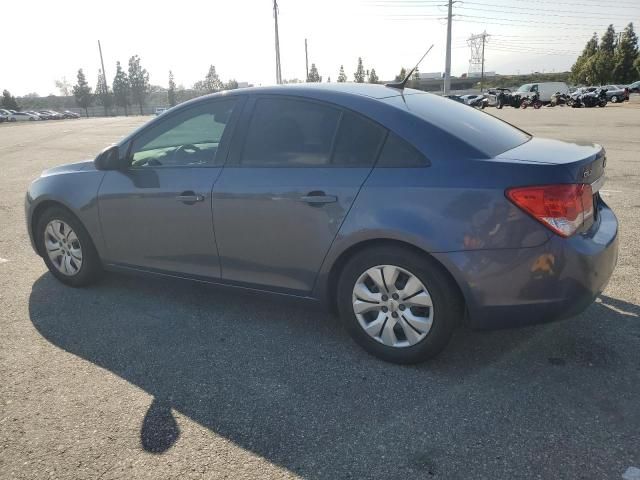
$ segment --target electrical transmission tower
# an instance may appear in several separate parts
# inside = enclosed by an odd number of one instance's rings
[[[480,86],[482,92],[483,86],[484,74],[485,52],[485,45],[490,35],[485,31],[480,34],[472,35],[467,41],[471,51],[471,55],[469,63],[468,77],[480,77]]]

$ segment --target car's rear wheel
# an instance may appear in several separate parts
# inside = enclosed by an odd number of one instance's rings
[[[337,297],[339,312],[346,328],[357,343],[370,353],[387,361],[406,364],[424,361],[438,354],[447,344],[455,327],[459,322],[463,311],[462,302],[452,281],[439,265],[430,258],[409,249],[393,247],[377,247],[364,250],[355,255],[345,266],[339,279]]]
[[[98,279],[102,270],[100,258],[88,233],[80,221],[64,208],[53,207],[46,210],[38,219],[35,231],[38,247],[49,270],[58,280],[70,286],[79,287],[89,285]]]

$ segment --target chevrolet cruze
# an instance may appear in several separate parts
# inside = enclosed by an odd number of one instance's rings
[[[617,219],[598,193],[604,181],[605,153],[601,146],[536,138],[488,114],[444,98],[414,90],[375,85],[325,84],[236,90],[202,97],[174,107],[99,154],[95,160],[49,168],[30,185],[26,198],[27,225],[33,246],[57,280],[72,286],[87,286],[105,270],[150,273],[299,297],[323,303],[339,313],[352,337],[367,351],[391,362],[410,363],[425,360],[442,350],[459,324],[486,329],[548,321],[580,313],[605,288],[617,261]]]

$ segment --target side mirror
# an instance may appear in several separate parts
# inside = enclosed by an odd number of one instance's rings
[[[119,148],[117,145],[113,145],[106,148],[95,158],[94,163],[96,169],[101,170],[116,170],[120,169],[120,161]]]

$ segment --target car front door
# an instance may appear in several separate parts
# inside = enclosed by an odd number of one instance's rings
[[[213,211],[223,279],[236,283],[269,288],[278,291],[303,294],[311,291],[320,266],[354,200],[373,165],[386,135],[386,130],[368,119],[323,103],[281,96],[264,96],[248,102],[229,159],[213,190]]]
[[[107,172],[100,188],[98,197],[101,225],[109,262],[143,268],[217,278],[220,272],[211,212],[211,190],[222,169],[236,112],[237,99],[233,97],[202,102],[165,115],[142,131],[131,141],[127,156],[129,167],[123,170]]]

